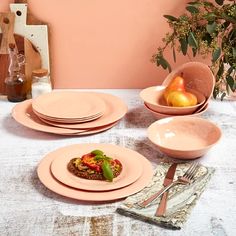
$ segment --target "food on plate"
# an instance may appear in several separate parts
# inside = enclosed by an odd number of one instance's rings
[[[99,150],[95,150],[91,152],[86,154],[81,157],[77,157],[70,160],[67,167],[69,171],[78,177],[93,180],[106,180],[112,182],[114,177],[115,179],[121,172],[123,167],[120,161],[116,159],[114,159],[105,155],[103,151]]]

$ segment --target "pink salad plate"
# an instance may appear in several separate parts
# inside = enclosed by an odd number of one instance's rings
[[[219,140],[221,136],[221,130],[213,123],[205,119],[194,117],[186,117],[184,116],[176,117],[166,118],[155,122],[148,127],[148,137],[152,143],[156,145],[160,151],[169,156],[180,159],[194,159],[202,156],[208,152]]]
[[[97,147],[103,151],[108,156],[114,159],[118,159],[122,164],[122,170],[121,174],[117,177],[113,179],[113,182],[94,180],[90,180],[77,177],[67,170],[67,165],[71,159],[77,157],[81,157],[86,154],[94,150],[82,145],[78,150],[78,146],[69,147],[61,153],[54,157],[51,166],[51,171],[54,177],[62,183],[71,187],[80,189],[84,190],[95,191],[106,191],[121,188],[126,186],[136,181],[141,175],[143,171],[142,162],[143,157],[139,154],[128,149],[125,149],[118,146],[104,145],[104,144]]]
[[[148,185],[151,180],[153,175],[153,171],[151,163],[147,159],[141,155],[132,150],[128,151],[130,155],[136,155],[139,160],[142,164],[144,170],[139,178],[134,182],[127,186],[122,188],[109,191],[103,191],[97,192],[81,190],[73,188],[63,184],[53,177],[50,168],[52,161],[59,155],[64,152],[67,153],[69,149],[74,150],[72,154],[76,155],[76,150],[80,150],[82,147],[89,151],[91,150],[98,149],[108,148],[112,149],[114,146],[114,150],[121,150],[126,152],[126,148],[117,147],[117,146],[109,144],[77,144],[55,150],[54,152],[50,153],[44,157],[38,166],[37,170],[38,176],[41,182],[49,189],[54,192],[63,196],[78,200],[98,202],[109,201],[121,199],[138,192]],[[128,159],[131,156],[127,156]]]
[[[50,126],[39,119],[37,115],[33,112],[32,108],[32,104],[31,100],[26,100],[26,101],[19,103],[13,108],[12,113],[13,118],[19,123],[25,126],[34,130],[50,133],[62,135],[77,135],[77,136],[93,134],[101,132],[111,128],[115,125],[116,125],[119,120],[117,120],[113,122],[103,126],[97,127],[99,128],[81,129],[69,129],[51,126]]]
[[[87,122],[97,119],[103,115],[103,113],[97,114],[97,115],[86,118],[78,119],[62,119],[64,118],[60,119],[58,118],[56,119],[49,117],[46,116],[37,112],[38,111],[33,110],[36,115],[42,120],[43,120],[51,122],[55,122],[59,123],[68,124],[80,123]]]
[[[166,87],[164,86],[152,86],[154,87],[149,87],[144,89],[140,92],[140,96],[143,100],[148,106],[151,109],[156,112],[161,113],[172,115],[186,115],[191,114],[197,110],[200,106],[202,106],[206,99],[204,95],[201,93],[195,90],[191,89],[186,89],[186,92],[189,92],[195,95],[197,99],[198,103],[196,105],[192,106],[182,107],[178,107],[168,106],[164,98],[164,94]]]
[[[98,115],[102,115],[106,108],[103,99],[98,96],[95,93],[74,91],[54,91],[54,92],[43,94],[39,96],[32,100],[32,104],[33,110],[37,112],[37,114],[41,114],[46,117],[48,117],[56,121],[60,122],[61,119],[74,120],[82,119],[86,119]]]
[[[119,98],[113,95],[101,93],[96,93],[96,95],[100,97],[105,103],[106,108],[103,115],[99,118],[95,120],[88,122],[81,123],[77,124],[63,124],[56,122],[54,122],[43,119],[44,122],[49,124],[53,126],[64,128],[73,129],[86,129],[98,127],[106,125],[116,121],[122,118],[126,113],[128,109],[126,104]]]
[[[179,116],[183,116],[181,115],[172,115],[168,114],[160,113],[157,112],[152,110],[152,109],[148,107],[148,105],[144,103],[145,108],[150,112],[152,113],[155,118],[160,119],[166,118],[168,117]],[[208,102],[207,104],[203,104],[203,106],[199,108],[200,109],[195,112],[191,114],[185,115],[183,115],[189,117],[202,115],[203,113],[207,111],[208,107]]]
[[[180,76],[184,78],[185,83],[185,87],[188,89],[192,89],[202,93],[206,98],[206,102],[207,104],[209,100],[212,95],[215,83],[215,79],[213,74],[211,70],[206,64],[199,62],[189,62],[183,64],[174,70],[169,74],[168,75],[163,82],[162,85],[167,86],[168,86],[172,79],[173,79],[178,76]]]

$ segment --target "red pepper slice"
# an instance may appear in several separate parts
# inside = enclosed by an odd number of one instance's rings
[[[96,160],[95,159],[95,155],[91,153],[89,153],[84,155],[83,155],[81,159],[83,164],[90,168],[91,169],[92,169],[98,172],[102,172],[101,163],[100,161]]]

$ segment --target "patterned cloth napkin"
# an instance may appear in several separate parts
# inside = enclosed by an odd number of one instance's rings
[[[154,174],[153,178],[150,184],[138,193],[133,195],[129,197],[117,208],[117,212],[124,215],[129,216],[151,223],[156,224],[160,226],[169,228],[174,229],[180,229],[187,220],[187,219],[190,214],[192,209],[195,205],[197,200],[203,192],[214,171],[213,168],[206,167],[201,165],[196,174],[193,181],[190,185],[177,185],[173,187],[169,190],[169,194],[165,216],[160,217],[156,217],[155,213],[160,201],[160,197],[152,202],[151,204],[145,208],[140,207],[138,204],[146,199],[153,194],[160,190],[163,186],[163,182],[168,169],[171,165],[167,163],[160,163],[157,167]],[[189,167],[191,163],[186,163],[182,164],[178,164],[175,174],[174,180],[176,180],[178,176],[182,176],[186,171]]]

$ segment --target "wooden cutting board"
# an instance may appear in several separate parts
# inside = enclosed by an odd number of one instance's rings
[[[8,75],[9,60],[8,47],[9,43],[13,43],[16,44],[19,53],[25,55],[25,65],[23,69],[27,80],[27,91],[30,91],[31,85],[32,70],[36,69],[41,68],[41,58],[40,54],[34,45],[26,38],[20,35],[13,34],[14,25],[15,13],[7,12],[9,13],[0,13],[0,25],[2,33],[0,36],[0,40],[1,44],[0,49],[0,93],[5,95],[5,85],[4,83],[5,79]]]
[[[9,4],[10,12],[15,15],[14,34],[11,31],[10,35],[12,35],[11,39],[15,40],[18,49],[20,53],[24,54],[26,58],[26,62],[25,66],[24,71],[29,82],[27,87],[30,87],[31,75],[31,71],[38,68],[42,67],[47,69],[50,74],[50,64],[48,28],[48,25],[34,17],[29,9],[28,10],[27,0],[16,0]],[[6,75],[9,68],[5,66],[6,62],[2,63],[0,63],[0,94],[4,93],[4,87],[5,73]],[[0,28],[0,44],[4,36],[1,27]],[[4,59],[6,61],[6,57],[8,58],[5,53],[1,54],[2,60]],[[7,37],[8,41],[10,39]],[[8,44],[7,42],[3,44]]]
[[[0,26],[2,33],[1,37],[0,52],[0,92],[4,93],[5,92],[4,85],[4,81],[8,74],[9,56],[8,51],[8,47],[9,43],[11,43],[15,44],[15,40],[13,35],[14,25],[15,14],[10,12],[8,13],[1,13],[0,16]]]

